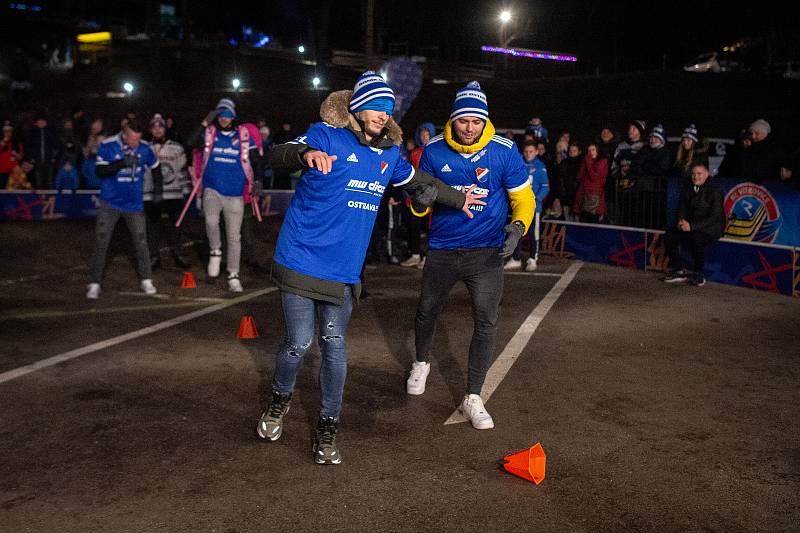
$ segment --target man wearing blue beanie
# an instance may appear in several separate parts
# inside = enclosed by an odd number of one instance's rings
[[[420,298],[415,319],[416,355],[407,384],[407,393],[413,395],[423,394],[430,369],[429,357],[433,344],[437,319],[453,286],[461,280],[466,285],[472,300],[474,327],[469,353],[467,387],[459,409],[475,429],[491,429],[495,424],[486,410],[480,394],[493,353],[500,301],[503,295],[503,259],[511,255],[533,219],[535,202],[525,165],[513,141],[497,135],[489,117],[486,95],[477,82],[470,82],[456,94],[451,113],[443,134],[433,138],[426,146],[420,162],[420,169],[461,190],[477,186],[476,191],[486,196],[484,205],[473,206],[474,217],[467,220],[457,218],[454,210],[437,206],[433,212]],[[510,207],[512,223],[506,225]]]
[[[319,464],[339,464],[341,460],[336,440],[347,368],[345,339],[353,303],[360,295],[360,273],[381,199],[389,183],[406,189],[418,205],[427,206],[437,200],[464,219],[473,216],[469,208],[484,203],[470,189],[461,192],[414,168],[399,156],[403,133],[391,117],[395,99],[393,92],[384,79],[368,70],[358,80],[353,91],[337,91],[327,97],[319,110],[323,122],[315,123],[305,134],[290,142],[274,147],[270,159],[273,168],[303,171],[280,232],[270,276],[280,289],[286,332],[276,357],[271,402],[257,424],[257,434],[262,440],[277,441],[283,432],[283,417],[288,411],[298,372],[315,335],[315,317],[319,319],[320,371],[320,413],[315,432],[313,450],[315,462]]]

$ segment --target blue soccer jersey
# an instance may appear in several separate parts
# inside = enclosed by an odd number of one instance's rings
[[[507,220],[509,204],[507,193],[519,191],[528,186],[528,174],[522,159],[513,142],[497,135],[482,149],[472,154],[462,154],[450,148],[442,135],[433,138],[426,146],[420,162],[420,169],[436,177],[456,189],[465,191],[472,185],[476,185],[474,193],[488,195],[483,200],[487,205],[470,205],[474,218],[468,219],[461,210],[436,205],[433,211],[432,224],[429,236],[429,247],[433,249],[478,248],[502,247],[505,237],[503,228]]]
[[[124,167],[113,176],[101,181],[101,199],[109,205],[122,211],[135,212],[143,210],[143,188],[145,167],[152,169],[158,166],[158,160],[148,143],[141,141],[135,150],[124,142],[122,135],[118,134],[107,139],[101,144],[98,152],[96,164],[100,166],[124,159],[128,153],[135,152],[137,159],[136,166]]]
[[[351,284],[360,282],[360,274],[381,199],[388,184],[402,185],[413,179],[414,169],[408,162],[400,158],[399,146],[381,149],[364,146],[353,133],[345,128],[336,128],[324,122],[313,124],[306,134],[295,139],[292,143],[303,144],[336,156],[331,172],[326,175],[315,169],[307,169],[303,173],[282,226],[274,258],[280,264],[297,272],[321,279]]]
[[[246,179],[246,175],[241,162],[239,133],[237,129],[225,131],[218,131],[203,175],[203,186],[215,190],[224,196],[242,196]]]

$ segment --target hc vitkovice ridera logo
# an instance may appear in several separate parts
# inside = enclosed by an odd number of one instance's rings
[[[776,239],[782,222],[782,218],[776,201],[767,189],[756,184],[748,182],[736,185],[727,194],[724,201],[724,208],[727,219],[724,237],[734,239],[758,242],[771,243]]]

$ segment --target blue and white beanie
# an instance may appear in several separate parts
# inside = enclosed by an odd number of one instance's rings
[[[690,139],[694,141],[694,142],[698,142],[699,139],[698,134],[698,130],[694,124],[690,124],[689,126],[684,129],[682,136]]]
[[[393,91],[384,78],[372,71],[366,71],[360,76],[355,85],[349,105],[349,110],[353,113],[369,109],[370,110],[383,111],[388,114],[392,114],[395,102],[395,96]]]
[[[488,119],[488,105],[486,95],[481,88],[477,81],[471,81],[463,88],[457,92],[452,108],[450,119],[452,121],[462,117],[476,117],[486,122]]]
[[[235,104],[231,99],[223,98],[218,101],[216,108],[218,111],[218,116],[232,119],[236,117],[236,113]]]
[[[657,124],[650,133],[650,137],[655,137],[661,140],[662,143],[666,142],[666,137],[664,128],[662,124]]]

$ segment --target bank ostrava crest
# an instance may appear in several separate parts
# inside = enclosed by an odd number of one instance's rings
[[[489,173],[489,169],[485,168],[477,167],[475,170],[476,177],[478,182],[483,182],[486,180]]]
[[[769,243],[773,242],[776,238],[782,223],[782,216],[775,200],[768,190],[754,183],[746,182],[734,186],[727,194],[724,201],[724,209],[727,219],[724,238]]]
[[[388,167],[388,163],[384,161],[381,161],[381,165],[380,166],[381,170],[381,174],[383,175]]]

